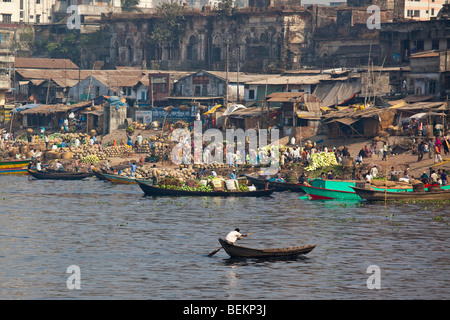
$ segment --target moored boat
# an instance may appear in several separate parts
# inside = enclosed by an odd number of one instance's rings
[[[335,180],[313,179],[309,181],[310,185],[301,185],[307,195],[314,200],[361,200],[361,198],[353,189],[353,187],[361,187],[366,184],[364,181],[356,180]],[[407,192],[413,192],[413,187],[405,185],[404,187],[393,188],[377,186],[370,186],[375,190],[382,191],[387,190],[390,192],[398,192],[402,193]]]
[[[26,159],[24,160],[14,160],[4,161],[0,161],[0,170],[7,169],[20,169],[18,168],[26,169],[31,160],[32,159]]]
[[[0,174],[28,174],[27,167],[23,167],[25,168],[12,168],[0,169]]]
[[[59,171],[54,171],[50,172],[33,170],[28,170],[28,173],[32,176],[37,179],[56,180],[80,180],[89,177],[90,177],[94,174],[91,172],[81,172]]]
[[[93,171],[93,173],[98,179],[106,181],[107,180],[105,176],[104,177],[104,172],[102,172],[96,169],[93,169],[92,173]]]
[[[357,200],[361,199],[354,191],[350,191],[330,189],[304,185],[302,187],[306,194],[313,200],[335,200],[333,199],[340,200]]]
[[[146,196],[204,196],[227,197],[264,197],[269,196],[276,190],[272,189],[265,190],[245,191],[194,191],[175,189],[170,189],[162,188],[158,186],[154,186],[142,180],[136,179],[136,182],[144,192]]]
[[[304,193],[304,191],[299,183],[270,181],[269,179],[268,184],[268,188],[270,189],[274,189],[277,191],[289,191],[300,192]],[[245,175],[246,178],[254,185],[259,189],[264,188],[266,184],[266,180],[250,175]]]
[[[131,177],[114,174],[104,173],[99,174],[104,177],[106,180],[111,182],[115,184],[136,184],[136,179]]]
[[[386,190],[384,191],[366,188],[352,187],[361,199],[369,201],[397,201],[410,200],[429,201],[450,200],[450,190],[440,188],[436,189],[432,189],[428,191],[394,192]]]
[[[231,243],[226,240],[219,238],[219,242],[223,248],[227,253],[230,257],[251,258],[263,258],[286,257],[291,257],[308,254],[310,252],[316,247],[316,244],[312,245],[301,246],[280,248],[264,249],[258,249],[245,247],[236,245]]]

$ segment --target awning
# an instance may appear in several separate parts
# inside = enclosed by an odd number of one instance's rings
[[[302,119],[309,120],[320,120],[321,117],[315,113],[314,112],[302,111],[297,111],[297,117]]]
[[[347,118],[341,118],[339,119],[335,119],[328,122],[327,124],[329,123],[338,122],[346,125],[350,125],[360,120],[361,119]]]
[[[203,114],[206,115],[212,114],[219,108],[223,106],[220,104],[219,104],[215,106],[208,111]]]
[[[401,101],[403,102],[400,102],[388,108],[392,109],[396,109],[404,106],[408,104],[406,101]]]
[[[421,112],[423,113],[418,113],[409,117],[411,119],[418,119],[426,118],[430,116],[445,116],[445,114],[444,113],[426,112]]]
[[[34,108],[39,106],[42,104],[29,104],[21,106],[15,108],[15,109],[11,110],[15,113],[16,112],[21,112],[25,110]]]

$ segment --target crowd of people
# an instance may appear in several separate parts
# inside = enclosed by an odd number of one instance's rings
[[[434,163],[439,163],[443,161],[442,154],[447,155],[450,151],[450,138],[447,134],[442,137],[437,135],[434,139],[427,139],[429,141],[421,140],[417,147],[418,161],[421,161],[426,154],[428,154],[428,158],[430,159],[434,158]]]

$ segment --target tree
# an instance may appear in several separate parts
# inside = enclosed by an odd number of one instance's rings
[[[154,24],[153,29],[149,37],[152,42],[157,44],[161,46],[167,43],[174,43],[178,42],[180,35],[184,34],[185,22],[185,15],[183,7],[175,3],[161,3],[156,9],[157,17],[158,17]]]
[[[123,11],[131,12],[132,11],[141,11],[141,9],[137,7],[139,5],[140,1],[141,0],[121,0],[121,6]]]
[[[221,0],[218,5],[218,13],[221,18],[231,18],[237,11],[237,6],[235,5],[233,5],[233,0]]]

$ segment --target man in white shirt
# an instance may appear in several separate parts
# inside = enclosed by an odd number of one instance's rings
[[[438,178],[439,178],[435,171],[436,170],[432,170],[432,173],[430,177],[431,179],[432,184],[437,184],[438,182]]]
[[[370,173],[371,174],[373,178],[377,177],[378,173],[378,169],[377,169],[376,165],[374,165],[371,170]]]
[[[240,240],[243,236],[240,232],[240,230],[241,229],[237,228],[233,231],[229,232],[225,239],[229,242],[233,244],[238,240]]]

